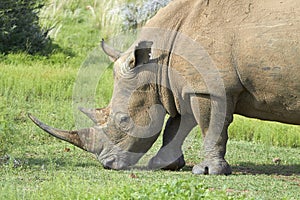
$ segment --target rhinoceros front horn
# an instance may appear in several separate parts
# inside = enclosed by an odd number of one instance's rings
[[[104,39],[102,39],[101,44],[102,50],[108,55],[110,59],[114,62],[121,56],[121,52],[107,45],[104,41]]]
[[[45,124],[32,115],[28,113],[28,117],[39,127],[51,135],[55,137],[68,142],[82,149],[90,152],[94,152],[95,150],[95,139],[96,134],[97,134],[95,129],[91,128],[82,129],[77,131],[69,131],[57,129],[49,126]]]

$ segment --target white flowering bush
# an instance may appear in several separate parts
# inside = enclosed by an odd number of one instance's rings
[[[167,5],[171,0],[145,0],[138,3],[131,3],[125,4],[111,10],[110,14],[113,15],[118,15],[121,19],[123,28],[121,29],[126,30],[133,29],[137,28],[142,25],[150,18],[154,15],[155,15],[158,10],[163,7]]]

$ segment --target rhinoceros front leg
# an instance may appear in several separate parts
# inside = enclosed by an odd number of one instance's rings
[[[232,173],[231,168],[227,162],[224,157],[226,152],[226,146],[228,138],[227,130],[229,125],[232,121],[233,115],[231,111],[233,107],[231,101],[227,99],[227,101],[221,99],[215,98],[215,99],[196,97],[192,97],[192,108],[196,119],[202,131],[204,143],[204,161],[201,163],[193,167],[193,174],[223,174],[228,175]]]
[[[169,118],[166,125],[163,136],[163,142],[162,146],[156,155],[150,161],[148,165],[150,169],[157,169],[174,170],[178,170],[182,168],[185,164],[184,157],[182,151],[182,145],[184,140],[188,134],[197,123],[192,116],[182,116],[178,115],[178,116]]]

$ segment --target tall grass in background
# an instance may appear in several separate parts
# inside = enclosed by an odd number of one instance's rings
[[[268,145],[277,146],[283,146],[296,148],[300,147],[300,127],[298,126],[288,125],[280,123],[260,120],[256,119],[251,119],[236,115],[235,114],[234,121],[229,128],[229,138],[236,140],[242,141],[246,141],[258,143],[263,143]]]
[[[49,0],[45,7],[41,12],[41,23],[45,26],[53,28],[49,33],[52,38],[56,39],[61,30],[61,28],[70,22],[73,23],[76,21],[81,24],[86,23],[96,29],[100,30],[105,37],[117,34],[121,31],[120,23],[121,25],[120,17],[111,13],[112,9],[116,8],[129,2],[126,0],[89,0],[85,1],[77,0]]]
[[[161,8],[167,5],[172,0],[143,0],[139,1],[133,0],[89,0],[85,1],[75,0],[50,0],[41,12],[43,26],[48,27],[54,27],[49,33],[51,37],[56,38],[60,30],[63,26],[61,22],[67,19],[78,20],[82,21],[82,14],[89,12],[87,20],[94,28],[100,30],[104,37],[112,36],[129,30],[139,28]]]

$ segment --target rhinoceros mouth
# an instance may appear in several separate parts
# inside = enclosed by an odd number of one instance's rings
[[[102,160],[101,162],[104,168],[107,169],[120,170],[124,170],[129,169],[132,165],[119,159],[115,156],[112,156]]]

